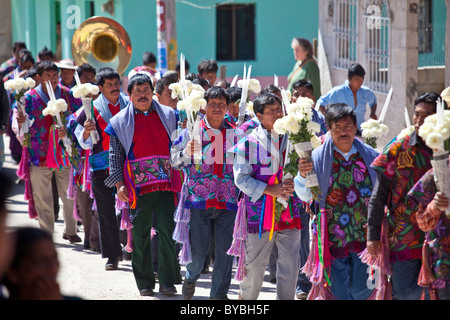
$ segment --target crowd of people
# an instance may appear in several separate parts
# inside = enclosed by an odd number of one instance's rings
[[[14,44],[14,56],[1,66],[2,84],[16,76],[34,79],[35,85],[18,101],[1,87],[0,133],[9,134],[11,155],[18,164],[17,173],[20,183],[24,183],[30,218],[38,220],[40,229],[20,229],[11,238],[6,234],[4,221],[7,210],[5,202],[11,182],[2,178],[0,194],[0,276],[10,299],[68,299],[61,295],[56,279],[59,266],[52,238],[60,200],[65,228],[63,238],[72,243],[83,243],[85,249],[100,252],[107,271],[117,270],[121,259],[130,259],[137,288],[141,296],[153,296],[157,282],[162,295],[178,294],[175,285],[182,284],[182,297],[187,300],[194,298],[197,280],[212,267],[210,299],[227,300],[235,261],[238,267],[235,274],[240,283],[239,300],[258,300],[267,268],[276,287],[276,300],[308,299],[368,300],[375,299],[414,300],[424,299],[448,300],[450,296],[449,224],[445,211],[449,204],[448,197],[436,188],[432,164],[433,152],[420,137],[419,130],[427,117],[436,113],[440,95],[426,92],[415,100],[412,127],[378,150],[368,145],[361,135],[367,105],[371,108],[370,118],[376,119],[377,101],[375,94],[364,85],[365,70],[360,64],[351,65],[344,83],[325,94],[321,92],[319,71],[309,40],[298,38],[291,41],[296,63],[288,79],[287,91],[273,84],[249,93],[249,101],[242,101],[242,86],[217,78],[218,64],[213,60],[200,61],[197,73],[189,73],[189,63],[164,73],[157,70],[155,55],[145,52],[142,66],[133,68],[123,89],[123,77],[107,66],[98,70],[87,64],[77,66],[70,60],[55,61],[52,52],[46,48],[39,52],[37,63],[23,42]],[[321,143],[312,153],[312,157],[296,159],[297,176],[285,176],[284,168],[290,143],[288,135],[275,132],[275,123],[286,114],[286,104],[310,100],[312,120],[320,126],[315,132]],[[201,91],[204,104],[196,115],[198,131],[193,135],[191,119],[180,106],[173,84],[188,84]],[[78,84],[95,84],[100,91],[86,101],[73,95]],[[64,101],[68,108],[63,110],[62,123],[44,111],[54,99]],[[313,170],[317,176],[318,187],[308,186],[307,177]],[[80,223],[84,228],[84,240],[77,234]],[[182,263],[186,268],[184,280],[180,273]],[[5,148],[0,134],[0,152]],[[26,274],[34,265],[35,272]]]

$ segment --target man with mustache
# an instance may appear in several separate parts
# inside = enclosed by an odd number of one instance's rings
[[[170,150],[172,134],[176,131],[177,121],[175,111],[170,107],[164,106],[153,100],[153,88],[151,78],[144,74],[137,74],[129,79],[128,92],[131,102],[128,106],[113,117],[105,130],[110,136],[110,150],[109,154],[110,174],[105,180],[105,185],[111,188],[116,187],[118,199],[130,207],[128,214],[121,219],[128,218],[128,223],[132,226],[129,241],[132,241],[132,253],[131,257],[133,272],[140,295],[147,296],[154,294],[155,278],[152,259],[152,254],[158,254],[158,281],[160,285],[159,292],[166,295],[172,295],[176,293],[175,284],[181,283],[180,267],[178,263],[175,243],[172,237],[175,225],[174,220],[174,215],[176,200],[176,192],[181,190],[181,182],[174,179],[181,175],[172,169],[170,161]],[[158,235],[158,252],[152,252],[151,241],[151,230],[153,226]],[[157,216],[153,225],[153,215]],[[122,212],[123,216],[128,212]]]
[[[377,182],[374,187],[374,191],[370,201],[368,220],[368,237],[367,248],[370,254],[375,257],[381,256],[381,244],[382,226],[387,228],[390,245],[390,257],[385,257],[392,265],[392,295],[395,300],[419,300],[424,289],[417,285],[421,263],[424,234],[416,223],[415,216],[418,206],[408,201],[407,194],[425,173],[431,168],[432,150],[428,148],[418,134],[420,126],[424,123],[424,119],[428,116],[436,113],[436,105],[439,95],[432,93],[425,93],[416,99],[413,120],[415,131],[401,138],[396,139],[389,145],[385,149],[373,163],[372,167],[377,171]],[[385,214],[386,205],[389,213]]]
[[[91,174],[91,184],[95,199],[99,218],[100,243],[101,247],[102,257],[108,259],[105,266],[105,270],[116,270],[118,267],[118,263],[122,255],[122,250],[119,238],[119,225],[116,214],[114,189],[105,185],[105,180],[109,175],[109,145],[110,139],[105,130],[112,117],[125,108],[129,102],[129,97],[120,92],[120,76],[116,71],[111,68],[103,68],[99,70],[96,78],[101,94],[93,103],[94,107],[93,120],[88,120],[83,109],[75,121],[79,124],[75,130],[75,134],[81,147],[86,150],[90,150],[88,157],[91,169],[91,172],[85,174]],[[99,140],[94,144],[91,137],[91,132],[97,132]]]
[[[312,151],[312,162],[300,158],[299,173],[295,179],[295,190],[302,201],[309,202],[313,197],[311,189],[305,187],[305,175],[314,168],[318,177],[320,192],[316,192],[320,211],[315,220],[314,244],[311,250],[308,264],[314,262],[317,257],[315,248],[321,247],[320,259],[324,262],[319,265],[323,274],[313,272],[310,279],[313,284],[310,294],[310,298],[331,298],[323,294],[323,290],[332,289],[328,293],[338,300],[366,300],[372,294],[372,290],[366,285],[368,278],[367,267],[357,255],[366,248],[366,230],[368,205],[373,185],[376,179],[375,171],[369,166],[378,154],[374,149],[355,138],[357,130],[357,124],[356,115],[352,108],[342,103],[329,105],[325,119],[330,136],[321,146]]]
[[[63,152],[58,143],[54,143],[52,151],[51,144],[59,138],[66,136],[65,128],[59,128],[56,133],[56,125],[51,115],[44,116],[42,112],[47,106],[50,99],[45,83],[50,82],[56,98],[65,100],[68,108],[63,117],[67,117],[76,111],[81,105],[81,100],[75,99],[69,89],[58,84],[58,67],[52,61],[44,61],[39,64],[37,71],[40,84],[25,95],[25,112],[33,122],[28,132],[26,141],[22,136],[23,146],[23,153],[20,165],[22,177],[25,181],[29,203],[29,211],[31,218],[37,213],[38,220],[41,228],[53,234],[55,218],[53,203],[53,195],[51,185],[52,176],[56,176],[58,194],[63,203],[65,229],[63,238],[72,242],[82,242],[77,233],[77,226],[73,214],[73,200],[67,198],[67,191],[69,183],[70,167],[63,159]],[[26,115],[17,112],[17,121],[20,127],[26,120]]]
[[[294,300],[300,260],[300,233],[301,221],[298,208],[301,202],[294,193],[294,179],[283,180],[283,167],[288,139],[287,135],[279,136],[273,129],[274,122],[284,116],[280,98],[272,93],[266,93],[257,97],[254,102],[254,111],[261,124],[245,137],[230,151],[234,156],[234,174],[237,187],[243,192],[243,202],[239,205],[245,207],[246,217],[240,216],[244,220],[236,223],[247,225],[247,239],[245,243],[245,256],[240,255],[241,262],[245,264],[245,274],[240,284],[240,298],[244,300],[256,300],[261,290],[264,278],[264,274],[273,248],[277,245],[276,271],[277,299],[284,300]],[[288,208],[273,205],[277,198],[282,198],[289,203]]]

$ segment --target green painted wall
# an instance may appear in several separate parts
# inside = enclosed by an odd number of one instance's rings
[[[432,66],[441,66],[445,65],[445,48],[446,26],[447,8],[444,0],[432,0],[432,52],[428,53],[419,53],[419,67]]]
[[[254,3],[256,7],[256,57],[255,61],[219,62],[219,66],[226,65],[228,78],[238,73],[242,75],[243,62],[253,66],[252,76],[260,76],[287,75],[292,69],[294,61],[290,44],[293,37],[304,37],[312,40],[317,37],[318,23],[318,0],[259,0],[249,1],[243,0],[232,2],[233,4],[244,3]],[[74,30],[68,29],[65,22],[73,16],[73,12],[67,12],[67,8],[72,5],[80,6],[81,22],[87,19],[88,5],[86,0],[12,0],[13,41],[24,40],[35,56],[44,46],[56,50],[56,38],[55,27],[58,20],[62,22],[62,48],[63,58],[71,57],[70,43]],[[203,58],[216,60],[216,12],[215,5],[224,1],[198,0],[176,2],[177,18],[177,37],[178,55],[183,52],[191,66],[191,72],[196,72],[196,66]],[[156,13],[156,0],[115,0],[115,16],[102,11],[102,6],[107,0],[95,0],[95,14],[112,18],[123,25],[131,38],[133,54],[129,69],[142,63],[142,54],[146,51],[151,51],[157,54]],[[56,3],[60,3],[59,16]],[[188,2],[196,6],[189,5]]]
[[[256,5],[255,21],[256,29],[256,61],[219,62],[219,65],[227,65],[227,76],[232,77],[238,73],[242,75],[244,62],[248,65],[252,65],[252,76],[273,76],[273,74],[286,75],[291,71],[295,62],[290,45],[293,37],[303,37],[312,41],[318,35],[318,1],[314,0],[256,0],[252,1],[236,1],[231,4],[244,3],[252,3]],[[191,65],[192,71],[196,73],[196,67],[202,58],[216,58],[216,44],[215,40],[216,20],[215,9],[201,9],[182,3],[177,3],[178,41],[178,51],[183,52]],[[192,2],[202,6],[210,6],[224,1],[197,0]]]

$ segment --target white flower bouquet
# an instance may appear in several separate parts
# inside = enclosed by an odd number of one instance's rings
[[[321,145],[321,141],[316,135],[320,130],[320,125],[312,120],[312,109],[314,102],[308,98],[299,98],[296,103],[290,104],[286,94],[283,90],[283,98],[286,108],[286,115],[282,118],[274,122],[274,130],[279,134],[288,134],[290,143],[291,143],[295,152],[291,152],[290,147],[284,167],[285,172],[293,177],[297,176],[298,170],[297,164],[299,158],[305,158],[311,161],[311,154],[313,149]],[[314,170],[307,175],[306,182],[306,187],[313,188],[318,186],[317,176]]]
[[[361,124],[362,136],[364,138],[366,138],[366,144],[367,144],[374,148],[377,148],[377,141],[379,137],[386,136],[389,132],[389,127],[379,121],[380,120],[369,119],[369,120]]]
[[[178,82],[170,84],[169,87],[172,91],[171,95],[173,99],[177,98],[179,100],[185,100],[186,96],[190,95],[193,91],[199,91],[204,93],[205,92],[204,88],[200,85],[198,84],[194,84],[190,81],[185,79]]]
[[[99,86],[88,83],[82,84],[79,78],[78,72],[76,71],[74,73],[77,85],[73,90],[73,95],[74,97],[82,100],[83,107],[86,115],[86,120],[93,120],[93,104],[92,106],[93,97],[99,95]],[[96,144],[100,139],[98,132],[96,130],[90,133],[93,144]]]
[[[27,91],[35,86],[35,81],[31,78],[23,79],[25,78],[17,78],[11,79],[5,82],[5,89],[10,91],[14,91],[15,93],[15,98],[19,97],[19,98],[23,96],[25,93]]]
[[[448,196],[450,195],[450,180],[449,161],[450,139],[450,110],[444,110],[444,101],[440,100],[437,104],[437,110],[436,114],[426,117],[423,124],[419,129],[419,136],[421,136],[427,146],[433,150],[433,160],[431,161],[434,171],[434,177],[438,190]],[[450,209],[449,206],[446,210],[446,215],[450,220]]]
[[[261,87],[260,82],[256,79],[248,79],[248,92],[250,97],[251,93],[257,93],[261,92]],[[239,88],[244,88],[246,81],[243,79],[242,79],[238,81],[237,84]]]
[[[408,126],[408,127],[404,129],[398,134],[397,138],[398,140],[402,139],[408,135],[412,134],[415,130],[415,127],[413,126]]]
[[[25,104],[24,97],[25,93],[30,89],[32,89],[36,85],[35,81],[31,78],[24,79],[19,77],[17,70],[14,70],[14,78],[7,81],[4,83],[5,90],[12,92],[17,103],[17,108],[18,112],[25,115],[27,119],[25,122],[19,129],[18,135],[24,134],[28,133],[29,128],[33,122],[29,119],[27,113],[26,115],[24,104]]]
[[[383,123],[388,110],[389,106],[393,93],[393,87],[391,87],[387,96],[382,110],[380,116],[378,120],[371,119],[361,124],[362,136],[364,138],[366,138],[366,144],[370,145],[371,147],[376,148],[377,146],[377,140],[379,137],[387,135],[390,129],[385,125]]]
[[[185,79],[185,62],[184,55],[181,53],[180,64],[180,82],[169,84],[169,89],[172,89],[172,98],[178,98],[177,109],[181,112],[185,112],[187,117],[187,122],[186,127],[191,139],[201,143],[199,134],[200,128],[200,117],[197,116],[200,110],[205,108],[207,103],[204,97],[205,91],[202,86],[194,84],[190,81]],[[195,153],[194,156],[194,161],[198,166],[201,161],[203,155]]]
[[[65,119],[64,114],[68,109],[67,102],[63,99],[56,99],[53,89],[50,82],[45,83],[50,100],[49,101],[46,108],[41,112],[45,116],[49,115],[53,117],[56,123],[59,128],[65,128]],[[72,140],[66,135],[62,140],[66,151],[71,158],[74,154],[73,151]]]
[[[99,89],[97,85],[94,85],[89,83],[81,84],[81,83],[76,85],[76,86],[73,90],[73,96],[76,98],[82,99],[84,98],[88,98],[92,99],[92,97],[98,95],[99,93]]]

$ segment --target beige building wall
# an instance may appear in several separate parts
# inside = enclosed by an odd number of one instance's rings
[[[0,9],[1,7],[0,14],[0,63],[8,59],[12,56],[12,38],[11,15],[11,0],[0,0]]]
[[[446,43],[445,48],[447,49],[445,55],[445,64],[446,68],[445,73],[445,85],[446,87],[450,86],[450,0],[446,0],[447,11],[446,28]]]
[[[398,134],[406,125],[404,110],[407,106],[410,118],[412,118],[414,108],[413,104],[416,97],[426,91],[432,91],[439,93],[445,82],[448,87],[450,83],[450,50],[446,52],[446,68],[441,67],[433,68],[418,68],[418,23],[417,0],[401,0],[397,1],[389,1],[391,18],[390,49],[390,83],[395,89],[385,121],[391,130],[388,136],[380,140],[379,145],[383,146]],[[347,79],[347,70],[340,69],[334,67],[335,42],[335,34],[333,30],[333,15],[337,13],[333,11],[334,0],[319,0],[319,22],[318,61],[321,73],[321,80],[324,94],[334,86],[342,84]],[[365,67],[367,73],[368,69],[364,64],[364,37],[367,20],[363,17],[371,1],[359,0],[357,55],[358,62]],[[378,105],[377,114],[381,113],[387,94],[377,92]],[[447,11],[447,25],[446,48],[450,48],[450,10]],[[446,6],[450,9],[450,0],[446,0]],[[367,116],[370,112],[368,107]]]

